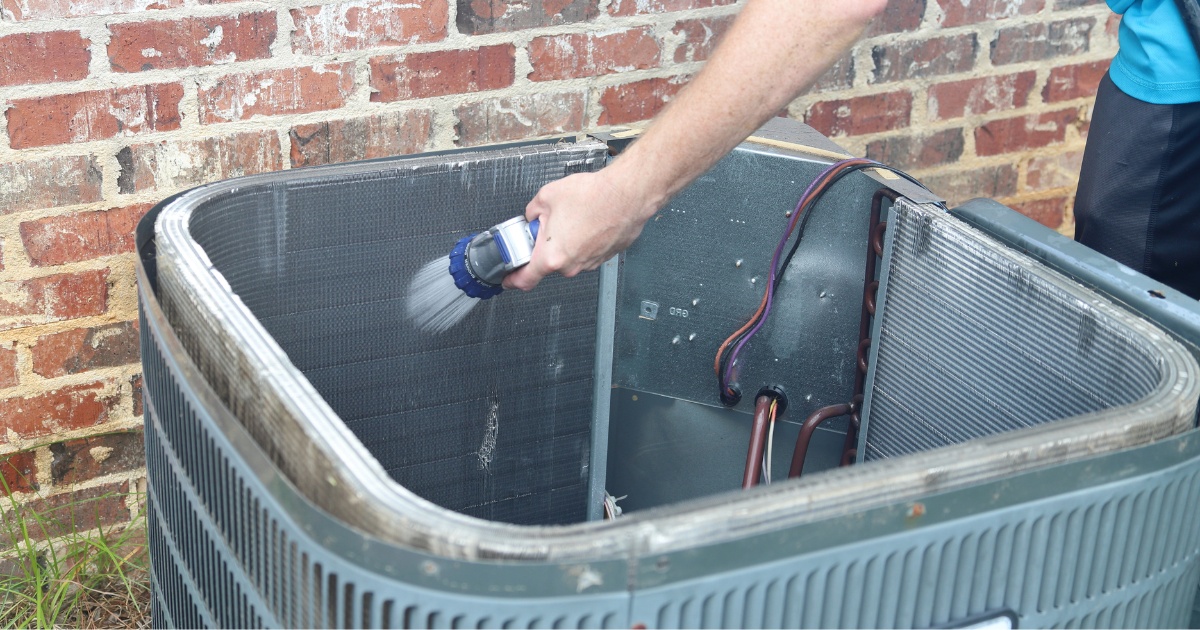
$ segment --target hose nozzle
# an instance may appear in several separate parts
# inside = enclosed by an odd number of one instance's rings
[[[517,216],[480,233],[465,237],[458,241],[450,253],[450,271],[456,286],[469,296],[480,299],[488,299],[502,292],[502,280],[507,274],[529,262],[540,225],[539,221],[528,222],[521,216]]]

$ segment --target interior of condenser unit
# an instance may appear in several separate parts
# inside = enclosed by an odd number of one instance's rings
[[[1172,397],[1195,398],[1191,356],[1144,322],[950,216],[939,198],[902,174],[879,168],[855,168],[829,183],[810,206],[800,207],[813,184],[846,156],[836,145],[805,128],[781,124],[758,132],[660,210],[628,251],[599,269],[570,279],[551,275],[533,292],[507,291],[476,306],[462,322],[437,335],[420,330],[405,314],[413,274],[465,236],[519,215],[541,186],[564,176],[603,169],[626,140],[592,138],[298,170],[190,192],[167,206],[157,222],[158,297],[181,340],[220,397],[289,478],[319,505],[370,532],[394,527],[379,498],[398,487],[445,511],[511,525],[561,525],[626,517],[756,485],[795,483],[845,466],[890,472],[862,487],[863,495],[896,496],[906,477],[936,467],[946,479],[978,479],[1149,441],[1186,429],[1195,413],[1171,407]]]

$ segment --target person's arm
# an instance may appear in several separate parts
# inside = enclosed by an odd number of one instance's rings
[[[702,71],[678,95],[651,124],[644,134],[610,165],[596,173],[578,174],[545,185],[526,208],[526,219],[541,218],[541,228],[530,263],[506,277],[504,285],[530,291],[547,274],[557,272],[568,277],[593,268],[630,245],[639,234],[644,224],[669,198],[701,174],[809,86],[855,42],[873,17],[883,10],[887,0],[749,0]]]

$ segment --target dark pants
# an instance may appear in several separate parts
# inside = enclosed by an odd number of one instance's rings
[[[1134,269],[1200,300],[1200,103],[1161,105],[1146,103],[1124,93],[1105,75],[1099,88],[1083,161],[1075,204],[1076,240]]]

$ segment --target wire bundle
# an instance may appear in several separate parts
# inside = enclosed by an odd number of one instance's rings
[[[764,294],[758,309],[748,322],[730,336],[719,348],[714,361],[714,368],[718,381],[721,402],[727,406],[734,406],[741,400],[741,393],[737,380],[738,356],[747,343],[760,329],[770,313],[775,292],[802,239],[805,227],[811,215],[814,206],[832,185],[851,172],[871,168],[884,169],[895,173],[920,186],[915,179],[903,172],[865,158],[851,158],[831,164],[811,182],[800,198],[783,234],[774,252]],[[796,237],[789,251],[781,263],[780,256],[794,232]]]

